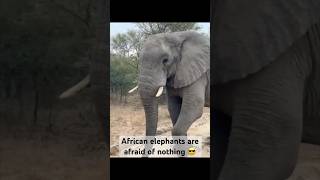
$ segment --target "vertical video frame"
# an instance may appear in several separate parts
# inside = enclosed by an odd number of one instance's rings
[[[110,22],[110,154],[111,158],[122,157],[147,157],[152,158],[185,157],[210,158],[210,153],[210,22],[152,23],[147,22],[141,23],[130,23]]]

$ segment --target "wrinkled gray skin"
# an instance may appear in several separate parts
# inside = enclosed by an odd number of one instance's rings
[[[140,65],[139,79],[138,83],[140,96],[144,107],[146,119],[146,136],[152,136],[156,135],[158,116],[158,100],[155,96],[160,86],[166,87],[168,99],[168,108],[173,125],[172,135],[177,136],[186,136],[189,128],[195,120],[201,117],[204,106],[209,106],[210,98],[210,50],[209,39],[196,32],[189,31],[180,32],[160,34],[154,35],[148,38],[145,43],[141,54]]]
[[[212,4],[211,18],[213,22],[211,26],[212,48],[214,52],[211,57],[214,70],[212,70],[213,100],[213,109],[217,112],[211,113],[213,130],[213,148],[211,152],[212,162],[211,166],[212,180],[284,180],[288,178],[295,167],[301,139],[309,143],[320,143],[320,19],[320,0],[269,0],[265,1],[249,0],[244,1],[238,0],[214,0]],[[296,180],[307,179],[311,180],[320,178],[308,175]],[[320,159],[316,155],[314,159]]]
[[[212,154],[213,158],[211,169],[213,176],[213,180],[233,180],[237,179],[254,180],[285,180],[291,175],[296,165],[302,134],[303,126],[303,122],[308,122],[313,118],[320,122],[319,110],[320,108],[320,92],[319,85],[320,73],[319,69],[320,61],[320,55],[319,51],[320,45],[320,26],[311,29],[308,33],[298,40],[283,54],[273,62],[258,72],[251,74],[244,78],[224,83],[214,85],[214,96],[213,106],[215,110],[213,123],[213,150]],[[320,136],[315,136],[313,142],[319,141]]]

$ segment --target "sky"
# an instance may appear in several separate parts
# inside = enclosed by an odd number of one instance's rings
[[[136,23],[110,23],[110,33],[111,37],[119,33],[125,33],[129,30],[133,30],[136,29],[135,24]],[[210,28],[210,24],[209,22],[207,23],[196,23],[201,27],[200,32],[204,32],[208,34],[209,34]]]

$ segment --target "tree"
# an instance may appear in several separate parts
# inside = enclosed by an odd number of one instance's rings
[[[109,121],[107,113],[107,108],[109,108],[108,95],[107,91],[109,86],[108,82],[107,73],[108,58],[111,56],[106,52],[110,52],[107,49],[107,42],[109,42],[109,23],[107,23],[108,14],[110,14],[109,1],[105,0],[96,0],[96,8],[97,10],[95,20],[96,18],[96,23],[95,30],[96,28],[95,37],[94,45],[95,43],[94,53],[91,64],[90,74],[91,80],[91,94],[95,107],[97,115],[96,117],[100,122],[100,132],[104,134],[103,142],[105,142],[106,154],[106,162],[107,168],[106,179],[109,180],[110,178],[110,163],[109,159],[110,153],[110,140],[108,137],[109,132],[106,130],[110,129],[109,125]]]
[[[112,41],[111,45],[114,52],[115,53],[117,54],[126,57],[124,56],[129,56],[130,50],[130,45],[128,39],[127,34],[117,34],[112,40]]]
[[[139,53],[141,50],[143,42],[143,34],[141,32],[137,32],[137,31],[132,30],[127,32],[127,40],[132,53],[130,57],[132,57],[138,59],[139,57]]]
[[[127,58],[119,56],[118,57],[114,57],[111,59],[110,66],[110,77],[111,93],[116,94],[120,97],[119,98],[120,102],[126,102],[127,91],[135,85],[134,81],[136,80],[137,73],[135,67],[130,65],[128,62],[128,58]]]
[[[52,0],[33,0],[22,2],[15,0],[5,0],[0,2],[0,24],[1,28],[0,33],[0,92],[1,104],[8,109],[2,113],[7,118],[0,118],[11,123],[16,121],[22,124],[31,123],[35,126],[44,125],[48,118],[40,118],[39,115],[42,111],[53,106],[56,91],[58,87],[66,81],[82,74],[84,69],[74,66],[75,63],[82,64],[82,67],[86,67],[89,57],[88,51],[90,47],[88,42],[91,38],[88,25],[81,20],[92,12],[87,13],[87,8],[91,6],[91,0],[81,0],[77,2],[69,0],[64,1],[59,4]],[[18,117],[14,117],[15,111],[19,113]],[[18,108],[13,106],[15,102],[18,103]],[[91,22],[87,19],[86,22]]]
[[[144,37],[150,36],[150,35],[159,33],[172,32],[180,31],[193,30],[198,30],[201,28],[195,23],[137,23],[137,27],[138,27],[140,33],[142,33]]]
[[[94,133],[98,130],[96,120],[100,120],[101,124],[100,128],[104,135],[102,139],[104,143],[109,143],[109,138],[106,138],[108,126],[107,119],[107,74],[108,56],[107,52],[108,32],[107,15],[109,7],[106,0],[66,0],[62,1],[56,0],[30,0],[26,1],[12,0],[0,0],[0,108],[0,136],[9,137],[13,135],[18,138],[23,136],[23,139],[36,137],[34,141],[42,141],[49,137],[59,140],[63,140],[76,146],[85,138],[90,139],[90,145],[96,141],[87,130],[74,128],[74,124],[83,124],[83,128],[94,129]],[[76,98],[70,101],[58,101],[58,94],[67,86],[87,73],[91,66],[92,88],[91,99],[89,93],[82,94],[80,98]],[[67,135],[70,130],[85,132],[82,137],[70,140]],[[109,158],[109,146],[105,146],[107,150],[105,158]],[[110,179],[107,167],[107,176],[103,179]],[[97,118],[88,117],[95,113]],[[95,104],[95,112],[90,108]],[[26,172],[34,167],[25,168]],[[47,148],[42,148],[43,152],[47,152]],[[33,177],[39,177],[36,171]],[[109,169],[109,161],[107,160],[106,164]]]

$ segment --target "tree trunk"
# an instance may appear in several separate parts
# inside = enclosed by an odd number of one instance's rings
[[[91,60],[90,78],[91,86],[91,94],[94,102],[98,117],[100,121],[103,125],[106,125],[107,117],[107,113],[106,111],[108,106],[107,101],[107,80],[108,82],[107,75],[107,68],[109,56],[107,54],[108,51],[107,46],[108,39],[107,32],[107,23],[106,0],[96,0],[97,15],[95,19],[96,23],[95,22],[96,28],[94,46],[93,52],[93,57]],[[104,142],[108,142],[107,134],[104,130]],[[107,128],[106,126],[103,127]]]
[[[33,78],[33,89],[35,94],[34,95],[34,100],[33,115],[33,127],[35,127],[37,125],[38,121],[38,116],[39,94],[38,84],[37,77],[37,73],[35,73],[32,78]]]
[[[124,102],[123,101],[123,88],[121,88],[120,91],[120,103]]]
[[[18,81],[16,81],[16,97],[18,101],[19,110],[18,111],[18,122],[20,122],[23,117],[24,110],[23,91],[23,83],[22,85],[23,81],[22,82],[21,78],[20,76]]]
[[[109,13],[109,1],[105,0],[96,0],[96,15],[94,19],[95,21],[95,36],[93,56],[91,63],[90,75],[91,87],[92,98],[95,105],[96,114],[99,121],[101,125],[101,132],[100,139],[105,143],[106,151],[106,163],[107,167],[106,172],[106,179],[109,180],[110,178],[110,173],[109,169],[110,165],[109,161],[110,153],[110,145],[108,135],[109,126],[107,110],[109,106],[108,93],[109,89],[107,75],[108,77],[107,70],[110,56],[109,54],[109,50],[107,46],[109,41],[109,25],[108,21]]]
[[[8,99],[11,97],[12,87],[11,81],[11,77],[7,76],[8,77],[5,82],[6,82],[5,85],[5,98]]]

